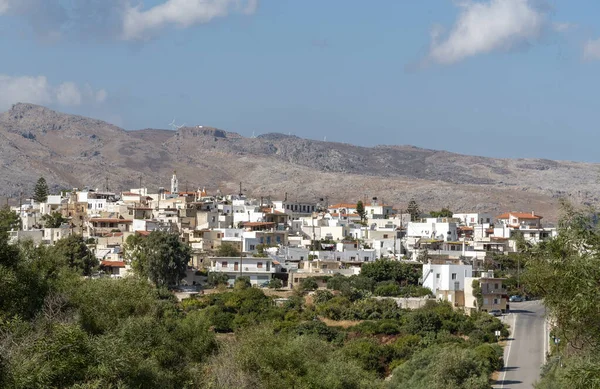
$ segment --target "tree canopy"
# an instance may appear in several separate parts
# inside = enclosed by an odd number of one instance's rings
[[[90,275],[93,269],[98,266],[98,260],[90,251],[81,235],[71,235],[57,241],[52,248],[52,253],[63,260],[71,268],[81,272],[84,275]]]
[[[40,177],[37,181],[35,186],[34,191],[33,197],[35,201],[39,203],[46,202],[47,198],[49,194],[49,189],[46,181],[44,177]]]
[[[61,225],[67,222],[67,219],[63,217],[61,213],[59,212],[53,212],[49,214],[42,215],[41,219],[44,225],[44,227],[49,228],[57,228],[61,227]]]
[[[444,207],[439,211],[431,211],[430,214],[433,217],[440,218],[448,218],[453,216],[453,212],[449,209],[445,207]]]
[[[549,317],[556,326],[552,331],[552,336],[561,339],[560,343],[553,348],[553,353],[543,370],[542,380],[536,387],[542,389],[569,387],[575,389],[600,388],[600,309],[600,286],[600,230],[595,222],[594,211],[589,209],[578,209],[572,205],[563,202],[563,215],[560,221],[558,235],[554,238],[534,246],[523,245],[522,263],[526,263],[522,280],[529,292],[542,298],[547,309]]]
[[[189,246],[181,242],[178,235],[162,231],[153,231],[146,237],[137,236],[133,235],[127,238],[126,247],[127,255],[132,262],[132,267],[137,274],[150,280],[157,286],[177,285],[181,279],[185,277],[187,267],[191,254],[191,250]]]
[[[240,252],[235,246],[229,243],[222,243],[219,247],[216,253],[217,256],[222,257],[239,257],[241,253]]]
[[[363,203],[361,200],[359,200],[356,205],[356,211],[360,218],[361,222],[364,222],[366,219],[367,214]]]

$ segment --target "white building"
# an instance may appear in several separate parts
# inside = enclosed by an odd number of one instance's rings
[[[464,299],[465,281],[467,277],[472,277],[472,265],[452,264],[453,263],[440,264],[433,264],[429,263],[423,265],[422,285],[430,289],[435,296],[441,300],[446,300],[464,307]]]
[[[457,241],[458,237],[457,230],[457,223],[449,220],[446,218],[428,218],[423,222],[409,222],[407,230],[407,237],[416,237],[427,238],[444,241]]]
[[[473,227],[479,224],[483,224],[487,223],[488,224],[493,223],[493,215],[489,213],[454,213],[453,216],[454,219],[459,219],[461,224],[468,226]]]
[[[236,279],[242,276],[250,278],[251,284],[259,286],[271,279],[276,270],[277,265],[269,258],[246,257],[242,258],[238,257],[214,257],[210,259],[209,272],[218,272],[227,274],[229,278],[229,284],[233,285]]]

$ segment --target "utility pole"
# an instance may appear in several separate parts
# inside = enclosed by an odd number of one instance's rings
[[[108,176],[104,179],[106,180],[106,184],[105,187],[107,193],[109,190],[109,186],[108,184],[109,180]]]

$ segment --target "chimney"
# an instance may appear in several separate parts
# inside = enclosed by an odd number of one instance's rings
[[[532,213],[532,216],[536,216],[535,215],[534,211],[530,212]]]

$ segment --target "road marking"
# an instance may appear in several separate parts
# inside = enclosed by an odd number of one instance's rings
[[[512,343],[515,339],[514,336],[516,328],[516,325],[517,315],[513,313],[513,324],[511,327],[511,331],[512,339],[514,340],[510,340],[508,345],[507,348],[506,358],[504,362],[504,366],[505,368],[508,364]],[[503,389],[504,387],[505,378],[507,370],[504,369],[502,379],[502,383],[499,389]]]

